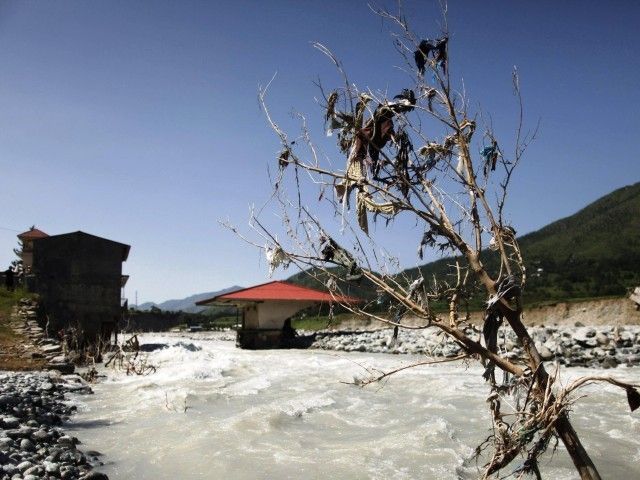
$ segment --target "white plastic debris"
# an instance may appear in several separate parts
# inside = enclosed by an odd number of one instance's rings
[[[273,275],[274,271],[281,266],[285,269],[290,265],[290,260],[284,250],[278,246],[265,246],[265,254],[267,261],[269,265],[269,278]]]

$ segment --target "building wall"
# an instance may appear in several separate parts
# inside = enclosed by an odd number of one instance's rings
[[[55,331],[71,326],[79,327],[85,339],[89,340],[113,330],[121,316],[120,301],[123,245],[93,236],[80,234],[68,234],[34,241],[34,273],[36,278],[35,289],[42,297],[42,303],[50,325],[50,331]]]
[[[286,319],[292,316],[301,310],[312,306],[315,302],[296,302],[284,301],[280,302],[274,301],[271,301],[258,304],[257,309],[259,324],[259,328],[274,328],[281,329],[283,326]],[[256,328],[254,327],[246,327],[249,328]]]

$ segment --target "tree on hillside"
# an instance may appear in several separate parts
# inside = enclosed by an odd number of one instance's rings
[[[291,137],[272,118],[267,101],[268,85],[259,94],[268,122],[281,141],[277,174],[273,176],[274,198],[281,211],[284,232],[272,232],[258,216],[252,218],[252,227],[266,240],[265,253],[272,269],[293,263],[310,272],[322,272],[327,288],[337,297],[343,294],[347,284],[366,281],[375,285],[379,293],[390,304],[389,315],[374,314],[368,305],[343,305],[355,314],[401,328],[437,328],[464,353],[452,360],[482,362],[492,423],[491,435],[476,451],[485,462],[481,476],[489,478],[520,458],[516,477],[531,474],[541,478],[537,460],[555,438],[562,440],[582,479],[599,479],[599,474],[570,422],[568,412],[579,388],[592,382],[607,382],[625,390],[632,410],[638,407],[640,396],[633,386],[608,377],[583,377],[562,389],[555,374],[548,373],[521,317],[521,296],[528,277],[513,226],[506,223],[505,214],[511,178],[534,134],[525,134],[518,74],[513,71],[513,86],[519,109],[513,150],[508,151],[495,135],[489,120],[471,111],[465,91],[454,82],[448,46],[450,40],[446,19],[440,36],[433,41],[414,34],[402,14],[375,11],[394,28],[393,41],[409,83],[390,95],[371,87],[362,88],[351,82],[342,63],[324,44],[314,44],[333,63],[342,79],[336,88],[328,89],[318,83],[327,131],[337,142],[336,156],[329,157],[311,135],[313,122],[300,114],[301,132]],[[422,238],[416,241],[419,257],[430,248],[459,259],[451,266],[451,274],[440,278],[418,278],[405,281],[393,274],[397,261],[379,244],[371,226],[376,222],[383,230],[392,229],[400,220],[409,218],[422,228]],[[498,345],[500,327],[513,329],[527,357],[524,361],[504,357]],[[479,287],[487,295],[485,318],[481,333],[470,324],[467,301]],[[495,269],[486,268],[486,246],[499,260]],[[402,319],[409,314],[422,320],[422,326],[404,325]],[[446,300],[448,313],[439,315],[431,306]],[[318,200],[314,208],[305,206],[310,195]],[[336,221],[320,220],[328,210]]]

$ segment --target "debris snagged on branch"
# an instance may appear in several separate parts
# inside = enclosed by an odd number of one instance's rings
[[[497,161],[499,154],[497,142],[494,140],[492,140],[492,145],[482,148],[481,155],[484,160],[484,164],[483,171],[485,176],[487,176],[489,172],[489,168],[491,171],[495,171]]]
[[[281,266],[285,269],[287,269],[290,263],[290,259],[281,247],[276,245],[272,247],[270,246],[265,246],[265,254],[267,261],[269,265],[269,278],[273,275],[274,271]]]
[[[278,158],[278,162],[280,170],[284,170],[288,165],[289,163],[290,149],[286,146],[281,152]]]
[[[430,142],[418,150],[418,154],[426,158],[427,160],[426,166],[427,170],[432,169],[439,161],[451,156],[453,152],[447,145],[436,143],[438,142]]]
[[[422,40],[419,44],[418,48],[414,53],[414,58],[418,72],[422,75],[424,75],[426,64],[431,56],[434,66],[441,67],[446,74],[447,64],[447,49],[448,37],[445,36],[436,40]]]
[[[324,261],[328,261],[345,268],[347,272],[345,276],[345,280],[350,281],[359,281],[362,277],[362,272],[356,261],[350,253],[338,245],[332,238],[325,236],[320,236],[320,252]]]

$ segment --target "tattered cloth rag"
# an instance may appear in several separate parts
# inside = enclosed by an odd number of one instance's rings
[[[388,202],[378,203],[373,200],[371,195],[364,186],[358,192],[356,199],[356,212],[359,226],[363,231],[364,233],[368,234],[368,223],[367,212],[370,212],[384,215],[390,217],[395,216],[401,208],[400,204],[396,202]]]
[[[414,53],[414,59],[418,70],[421,75],[424,75],[427,59],[431,56],[435,65],[441,67],[445,73],[446,72],[447,64],[447,51],[448,37],[445,36],[436,40],[422,40],[419,44],[418,48]]]
[[[497,160],[499,155],[497,142],[494,139],[491,146],[487,146],[481,151],[481,155],[483,158],[485,163],[484,164],[483,172],[485,176],[488,175],[489,169],[492,171],[495,171]]]
[[[324,261],[330,261],[340,266],[344,267],[347,271],[345,278],[348,281],[359,281],[362,277],[362,271],[351,254],[336,243],[331,237],[320,237],[320,252]]]

